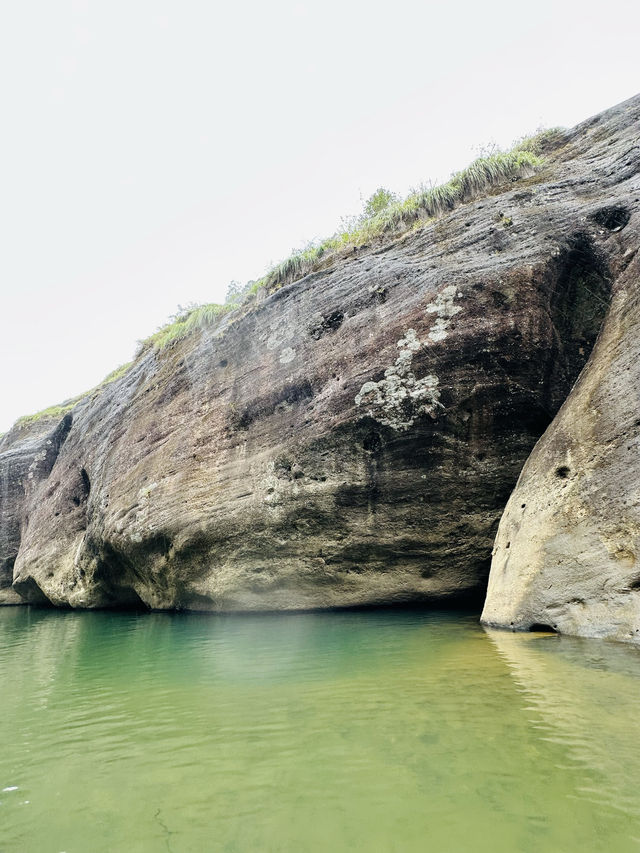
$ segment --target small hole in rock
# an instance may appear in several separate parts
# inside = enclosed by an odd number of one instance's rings
[[[533,623],[529,628],[529,632],[552,633],[556,633],[555,629],[551,626],[547,624],[541,623]]]
[[[567,479],[570,473],[570,468],[567,466],[561,466],[556,469],[555,474],[557,478],[563,479]]]

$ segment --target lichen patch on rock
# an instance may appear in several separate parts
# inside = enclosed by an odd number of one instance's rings
[[[456,285],[448,285],[441,290],[433,301],[426,308],[427,313],[436,314],[436,319],[428,334],[429,341],[438,342],[444,340],[447,336],[447,330],[450,324],[450,320],[463,309],[461,306],[455,303],[455,299],[462,296]]]
[[[400,351],[394,365],[386,369],[384,379],[377,382],[365,382],[355,398],[355,404],[362,412],[380,423],[398,431],[407,431],[421,415],[427,415],[435,419],[443,409],[438,388],[439,380],[437,376],[430,374],[418,380],[412,369],[413,355],[421,346],[414,329],[409,329],[396,345]]]

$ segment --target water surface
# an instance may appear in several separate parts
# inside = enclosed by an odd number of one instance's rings
[[[640,851],[640,651],[620,645],[552,636],[484,632],[474,615],[407,611],[256,616],[79,613],[0,607],[0,853],[77,853],[223,851],[230,853],[308,853],[352,851],[538,853]]]

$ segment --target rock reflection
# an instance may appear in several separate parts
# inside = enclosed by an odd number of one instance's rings
[[[640,806],[637,792],[640,787],[640,697],[640,651],[631,647],[590,639],[507,632],[486,628],[487,633],[507,663],[518,686],[528,698],[530,710],[538,714],[550,740],[565,747],[568,758],[582,768],[585,781],[579,792],[592,801],[605,804],[635,816],[640,815]]]

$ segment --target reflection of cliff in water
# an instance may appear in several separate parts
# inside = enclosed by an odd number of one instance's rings
[[[592,801],[609,805],[633,815],[640,814],[639,790],[640,782],[640,652],[634,648],[581,638],[514,633],[485,629],[512,671],[514,679],[530,701],[531,710],[538,713],[551,741],[565,746],[569,757],[586,770],[580,791]]]

